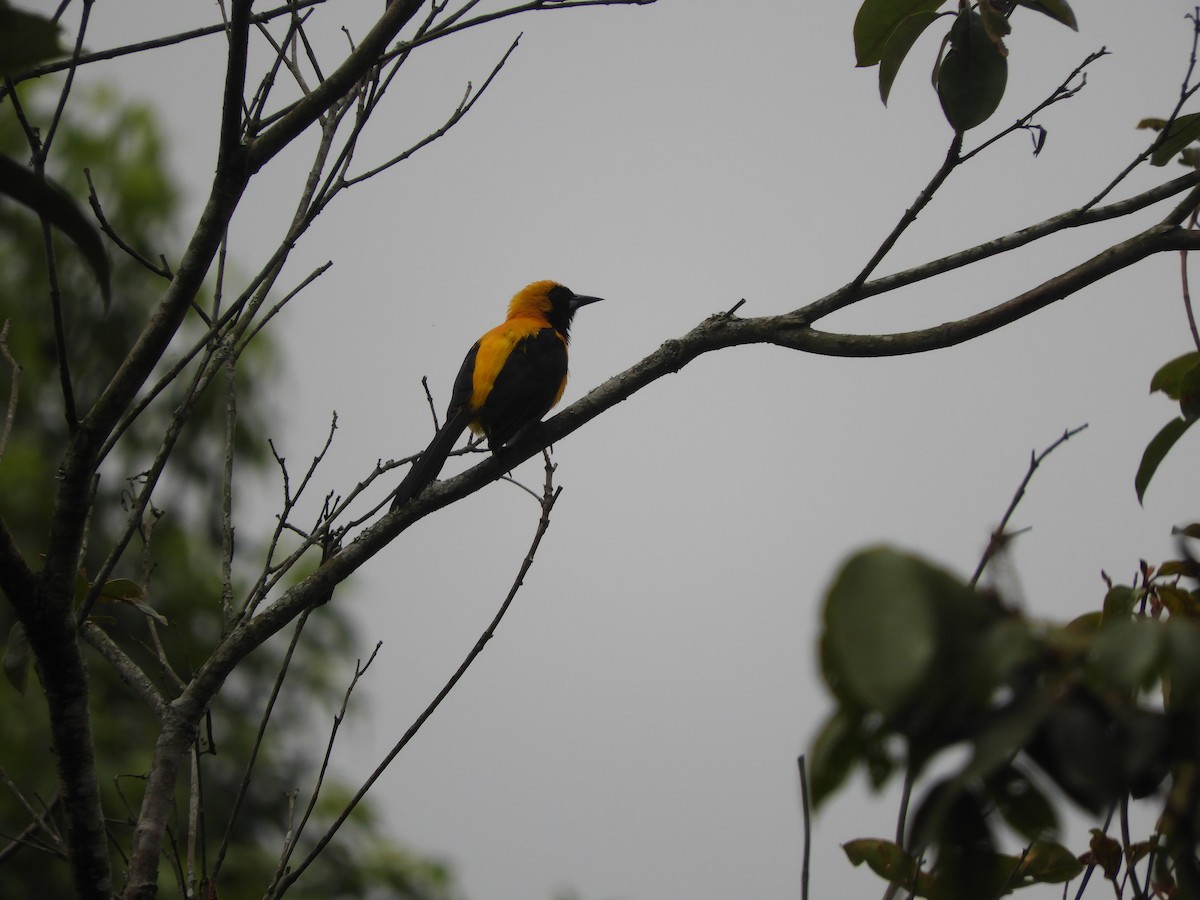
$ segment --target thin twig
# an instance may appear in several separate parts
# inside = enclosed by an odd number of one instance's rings
[[[468,83],[464,96],[450,117],[438,128],[401,153],[359,175],[344,180],[344,186],[348,187],[370,178],[406,160],[419,150],[442,137],[470,111],[478,100],[487,90],[518,46],[522,35],[518,35],[494,67],[478,90],[473,90],[472,84]]]
[[[1110,54],[1103,45],[1099,50],[1088,55],[1047,98],[1010,126],[994,135],[983,143],[963,155],[961,162],[966,162],[993,144],[1015,131],[1030,128],[1034,117],[1047,108],[1059,102],[1072,98],[1082,90],[1087,84],[1085,69],[1098,60]],[[1040,149],[1040,143],[1035,143],[1035,156]],[[1080,83],[1072,85],[1078,78]]]
[[[1137,168],[1152,156],[1154,152],[1171,137],[1171,127],[1177,119],[1184,105],[1196,91],[1198,86],[1188,87],[1197,62],[1197,43],[1200,38],[1200,16],[1188,15],[1193,23],[1193,41],[1188,65],[1181,85],[1179,98],[1163,127],[1145,149],[1118,173],[1116,177],[1083,208],[1088,208],[1097,204]]]
[[[849,296],[855,296],[871,274],[899,239],[904,232],[916,219],[919,214],[932,199],[936,192],[961,161],[962,133],[955,133],[943,162],[931,180],[908,209],[865,266],[846,289]]]
[[[164,256],[160,255],[161,266],[151,261],[122,239],[108,221],[104,213],[88,167],[84,167],[83,172],[89,188],[89,203],[95,215],[101,231],[123,251],[149,271],[169,281],[173,279],[174,275],[166,261]]]
[[[9,844],[0,851],[0,865],[4,864],[23,847],[28,847],[51,854],[62,860],[67,858],[66,850],[61,847],[61,839],[52,829],[52,817],[60,801],[60,794],[56,792],[44,809],[18,834],[12,837]],[[38,833],[45,830],[49,832],[57,843],[55,847],[38,838]]]
[[[123,45],[105,50],[79,54],[67,59],[44,64],[13,76],[12,84],[19,83],[71,68],[172,46],[200,38],[225,33],[226,25],[221,23],[135,43]],[[298,10],[324,3],[328,0],[296,0],[251,17],[251,22],[257,24],[291,14]],[[7,95],[11,87],[0,86],[0,99]]]
[[[306,857],[279,882],[271,896],[272,900],[278,900],[322,852],[359,803],[395,758],[408,744],[460,680],[494,634],[531,568],[538,548],[550,524],[550,513],[562,491],[553,485],[554,467],[546,454],[546,479],[541,507],[542,512],[533,540],[508,593],[491,622],[453,675],[366,780]]]
[[[61,837],[53,827],[53,824],[48,817],[48,810],[39,813],[21,791],[6,770],[0,765],[0,780],[31,818],[33,824],[39,825],[40,830],[46,834],[51,842],[53,850],[66,859],[66,846]]]
[[[1120,824],[1122,836],[1122,846],[1125,865],[1125,878],[1132,884],[1134,897],[1139,898],[1143,896],[1140,884],[1136,874],[1130,835],[1128,808],[1129,795],[1125,794],[1120,799]]]
[[[19,387],[22,367],[14,358],[8,345],[8,336],[12,319],[6,319],[0,329],[0,354],[9,365],[11,374],[9,397],[5,413],[3,426],[0,430],[0,460],[3,458],[15,419],[19,393]]]
[[[1083,874],[1080,884],[1076,892],[1074,900],[1082,900],[1084,893],[1092,875],[1096,868],[1097,862],[1094,855],[1093,855]],[[1109,811],[1101,832],[1103,835],[1107,835],[1108,830],[1114,817],[1116,805],[1110,807]],[[1067,886],[1064,884],[1064,896],[1065,898]]]
[[[62,87],[57,105],[45,138],[42,142],[39,152],[39,157],[35,162],[35,168],[41,170],[45,160],[48,156],[59,125],[62,119],[82,53],[84,38],[94,0],[82,0],[82,10],[74,48],[68,60],[67,74]]]
[[[1030,464],[1021,482],[1015,492],[1000,522],[989,538],[989,542],[969,582],[970,586],[976,586],[986,566],[996,553],[1006,545],[1009,536],[1006,531],[1008,523],[1025,492],[1036,470],[1049,454],[1062,444],[1088,427],[1086,423],[1075,428],[1065,430],[1062,435],[1040,453],[1031,453]]]
[[[897,818],[895,837],[895,843],[902,848],[906,846],[905,834],[907,827],[907,815],[913,789],[915,785],[915,773],[914,768],[911,763],[906,768],[901,800]]]
[[[145,482],[134,503],[123,529],[106,558],[92,587],[80,608],[77,619],[82,622],[90,613],[104,583],[115,568],[133,536],[143,525],[143,516],[151,501],[152,494],[181,433],[191,416],[199,397],[220,368],[221,346],[210,348],[206,358],[198,369],[181,402],[172,415],[156,456],[145,474]]]
[[[235,352],[238,357],[258,334],[284,307],[288,303],[332,267],[332,261],[327,261],[315,269],[281,299],[270,308],[255,324],[254,328],[247,334],[239,339]]]
[[[808,900],[810,867],[811,839],[811,808],[805,755],[801,754],[798,759],[804,836],[803,841],[801,879],[801,900]]]
[[[1190,330],[1195,345],[1200,351],[1200,332],[1197,328],[1197,324],[1190,293],[1187,264],[1189,252],[1185,249],[1180,251],[1181,289],[1186,314]],[[1198,214],[1194,209],[1190,218],[1189,229],[1195,230],[1197,226]],[[0,443],[0,455],[2,455],[2,443]]]
[[[351,695],[360,680],[374,661],[382,645],[382,641],[378,641],[365,663],[356,662],[355,672],[345,692],[341,707],[334,717],[326,747],[311,796],[299,823],[291,832],[286,841],[271,883],[267,889],[268,895],[285,873],[292,856],[317,804],[331,758],[333,749],[340,727],[346,716]]]
[[[232,517],[235,449],[237,430],[237,379],[236,356],[231,354],[225,363],[226,383],[226,411],[224,453],[220,494],[220,510],[222,543],[221,556],[222,573],[221,606],[224,621],[229,622],[233,614],[233,563],[235,551],[235,530]]]
[[[283,564],[273,564],[274,554],[287,524],[290,514],[307,488],[330,448],[337,429],[337,413],[334,411],[324,445],[318,454],[314,456],[298,488],[292,492],[286,461],[276,450],[273,441],[268,442],[272,453],[282,473],[283,503],[266,554],[264,566],[238,614],[238,619],[252,614],[274,585],[318,540],[323,540],[323,536],[313,536],[288,556]],[[328,558],[329,550],[323,547],[322,560]]]
[[[232,807],[223,837],[209,877],[212,882],[216,882],[232,839],[234,829],[251,782],[253,772],[274,707],[289,669],[295,650],[312,609],[303,612],[297,620],[289,644],[282,660],[269,696],[260,719],[259,725]]]

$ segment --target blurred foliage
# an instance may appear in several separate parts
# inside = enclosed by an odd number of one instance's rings
[[[1079,859],[1058,842],[1057,797],[1065,797],[1097,817],[1129,801],[1162,792],[1163,813],[1155,834],[1135,846],[1117,848],[1128,866],[1155,850],[1155,862],[1143,881],[1171,896],[1197,896],[1196,841],[1200,820],[1200,593],[1183,587],[1180,580],[1200,578],[1200,563],[1185,557],[1153,567],[1143,564],[1137,584],[1110,586],[1098,611],[1065,624],[1035,621],[923,559],[886,546],[863,550],[846,562],[824,599],[820,667],[837,707],[815,739],[809,758],[814,806],[826,802],[854,770],[862,769],[877,789],[898,772],[923,789],[909,820],[905,843],[866,838],[845,845],[849,858],[921,898],[998,897],[1027,885],[1065,882],[1078,876],[1110,838],[1103,836]],[[1002,853],[1002,831],[1023,850]],[[1183,533],[1200,537],[1200,525],[1191,525]],[[960,763],[948,763],[946,753],[953,748]]]
[[[186,678],[194,661],[204,660],[222,633],[219,505],[215,501],[223,464],[226,394],[222,378],[213,381],[176,446],[140,538],[136,536],[92,616],[170,698],[177,690],[158,659],[159,642],[172,669]],[[53,338],[41,226],[29,209],[0,198],[0,322],[9,321],[8,346],[22,368],[13,432],[0,466],[0,496],[5,497],[6,521],[29,560],[35,561],[48,531],[56,470],[67,434]],[[277,863],[288,821],[290,796],[305,804],[329,732],[313,724],[331,716],[353,672],[353,640],[347,620],[334,603],[320,610],[301,640],[271,721],[217,887],[222,900],[261,897]],[[163,137],[152,111],[102,90],[80,95],[78,89],[55,137],[47,171],[80,206],[87,202],[87,166],[105,217],[122,239],[150,260],[179,253],[180,194],[166,167]],[[95,399],[137,335],[167,282],[122,252],[112,256],[113,304],[104,311],[92,269],[70,243],[55,236],[71,373],[80,410]],[[212,864],[284,649],[283,635],[249,657],[223,687],[201,739],[204,815],[201,861]],[[157,730],[153,715],[98,655],[89,661],[94,738],[118,884]],[[368,806],[360,806],[339,837],[289,894],[298,898],[449,897],[455,894],[445,865],[415,858],[381,838]],[[4,732],[0,763],[34,808],[52,805],[56,787],[46,710],[35,678],[19,693],[24,665],[10,607],[0,604],[0,635],[10,637],[0,698]],[[188,378],[186,370],[142,415],[104,462],[81,580],[84,586],[111,549]],[[237,473],[270,476],[268,407],[276,364],[261,335],[239,362]],[[25,847],[2,856],[0,882],[37,886],[45,897],[71,896],[69,869],[47,853]],[[0,107],[0,155],[27,160],[30,148],[9,104]],[[177,878],[187,806],[185,776],[163,870],[164,888]],[[48,124],[57,95],[22,84],[19,96],[33,126]],[[31,818],[9,790],[0,789],[0,833],[12,838],[26,828]],[[165,372],[206,330],[196,314],[160,368]],[[0,397],[7,397],[13,372],[0,364]],[[241,555],[255,550],[252,536],[238,534]],[[329,796],[345,794],[327,778]]]
[[[12,8],[8,0],[0,0],[0,76],[10,76],[24,71],[39,63],[66,55],[68,51],[60,42],[60,29],[54,22],[44,16]]]

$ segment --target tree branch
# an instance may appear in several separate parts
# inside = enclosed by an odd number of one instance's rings
[[[356,83],[368,73],[384,54],[388,45],[417,12],[425,0],[392,0],[376,24],[338,67],[322,82],[265,131],[251,141],[247,149],[249,171],[256,172],[301,133],[311,125],[328,109],[353,89]]]
[[[279,880],[270,894],[271,900],[278,900],[321,853],[362,799],[394,759],[407,745],[456,685],[492,637],[524,582],[542,540],[550,524],[550,514],[562,490],[553,485],[554,467],[546,454],[544,493],[540,501],[542,513],[533,539],[515,579],[493,619],[453,675],[366,780],[305,858],[285,876]]]
[[[13,76],[11,80],[15,84],[91,63],[105,61],[184,43],[195,39],[225,33],[226,25],[221,23],[146,41],[124,45],[105,50],[82,53],[67,59],[44,64]],[[295,0],[284,5],[251,17],[251,24],[264,23],[282,16],[291,15],[296,11],[325,3],[327,0]],[[8,85],[0,85],[0,100],[8,93]]]
[[[809,325],[816,303],[782,315],[740,319],[727,313],[714,315],[680,338],[669,341],[633,367],[612,378],[530,433],[525,439],[455,477],[433,485],[417,499],[381,519],[255,617],[234,628],[197,673],[186,693],[188,702],[201,709],[238,661],[374,556],[414,522],[474,492],[660,378],[676,372],[704,353],[747,344],[768,344],[821,355],[848,356],[890,356],[924,352],[961,343],[1007,325],[1155,253],[1200,246],[1200,234],[1157,225],[1033,289],[977,315],[924,330],[893,335],[849,335],[815,331]]]

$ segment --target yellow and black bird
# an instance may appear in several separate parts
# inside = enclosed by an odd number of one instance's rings
[[[445,422],[399,485],[390,509],[400,508],[436,478],[460,435],[467,427],[486,438],[493,453],[519,439],[559,401],[567,384],[569,328],[576,310],[602,298],[578,295],[556,281],[544,280],[527,285],[511,299],[505,321],[482,336],[466,355],[455,381]]]

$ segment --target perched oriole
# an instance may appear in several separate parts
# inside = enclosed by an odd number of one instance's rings
[[[435,479],[462,432],[468,427],[486,438],[493,453],[519,439],[559,401],[567,384],[569,329],[576,309],[602,298],[577,295],[563,285],[545,279],[528,285],[511,299],[505,321],[482,336],[466,355],[455,381],[445,421],[399,486],[390,509],[398,509]]]

